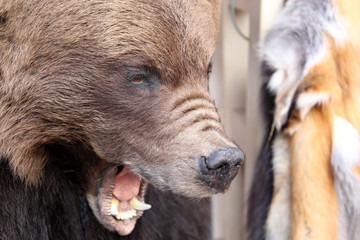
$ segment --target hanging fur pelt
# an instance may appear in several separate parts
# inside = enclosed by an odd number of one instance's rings
[[[288,0],[281,12],[275,24],[266,35],[261,45],[260,56],[262,63],[263,86],[262,90],[264,118],[267,130],[264,137],[263,146],[258,160],[250,195],[248,218],[248,239],[255,240],[307,240],[360,240],[360,142],[359,138],[360,126],[360,0]]]

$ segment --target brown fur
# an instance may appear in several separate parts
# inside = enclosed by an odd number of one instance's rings
[[[98,183],[106,169],[123,164],[160,189],[168,190],[186,197],[206,197],[219,191],[203,183],[198,172],[198,157],[208,156],[217,149],[235,146],[226,136],[213,100],[208,91],[208,75],[219,23],[220,1],[210,0],[183,1],[179,0],[153,1],[149,0],[129,1],[45,1],[1,0],[0,8],[0,155],[10,166],[14,175],[31,187],[43,186],[47,180],[44,168],[51,164],[60,164],[64,169],[76,172],[80,184],[84,188],[92,206],[96,204],[94,198],[98,193]],[[131,78],[139,74],[146,77],[143,83],[138,85],[131,82]],[[57,157],[60,152],[66,152],[66,157]]]
[[[18,175],[30,182],[36,182],[47,160],[43,151],[38,148],[47,142],[60,140],[66,142],[87,138],[88,143],[102,158],[117,161],[118,156],[109,156],[120,147],[140,149],[149,155],[145,159],[168,159],[165,155],[179,150],[180,142],[185,142],[185,136],[176,136],[180,129],[175,121],[176,112],[157,120],[157,116],[172,109],[175,101],[179,98],[187,98],[197,92],[203,92],[202,96],[206,95],[208,65],[214,48],[217,24],[217,19],[212,18],[218,10],[212,4],[196,2],[190,4],[185,2],[153,3],[145,1],[139,1],[133,5],[127,3],[77,2],[59,3],[42,1],[36,4],[19,1],[8,1],[2,8],[2,14],[7,23],[3,25],[1,49],[2,75],[2,104],[3,108],[1,131],[2,135],[1,152],[12,159],[11,164]],[[151,94],[130,89],[125,92],[124,71],[127,66],[147,66],[156,71],[164,83],[155,94]],[[189,7],[194,13],[198,9],[211,14],[206,16],[190,15],[183,16]],[[169,139],[175,139],[176,150],[168,146],[166,150],[159,147]],[[119,132],[120,139],[110,139],[104,136],[114,135],[113,132]],[[178,24],[183,24],[194,31],[184,31],[182,26],[173,28]],[[153,132],[160,132],[157,138],[153,140]],[[114,107],[120,103],[128,109]],[[175,46],[174,39],[178,39],[181,44]],[[118,121],[117,116],[121,116],[127,120]],[[192,146],[184,146],[183,149],[192,150]],[[148,146],[159,146],[154,149],[146,149]],[[102,146],[112,150],[109,154]],[[150,137],[155,144],[148,144]],[[18,122],[14,119],[29,119]],[[172,18],[162,18],[166,14]],[[148,125],[154,129],[150,133]],[[197,146],[194,151],[203,147]],[[175,8],[171,4],[179,4]],[[169,94],[174,90],[177,94]],[[160,44],[151,40],[156,39]],[[178,12],[171,12],[176,8]]]
[[[330,162],[331,144],[331,126],[327,119],[328,115],[313,110],[306,118],[302,125],[290,140],[291,162],[291,184],[292,188],[291,205],[291,239],[337,239],[338,226],[338,212],[337,201]],[[313,126],[315,122],[319,123],[319,120],[324,126],[315,128]]]
[[[321,63],[313,68],[305,79],[300,88],[303,94],[323,92],[327,93],[330,98],[329,102],[316,107],[307,114],[300,127],[291,138],[292,165],[291,169],[292,177],[292,220],[291,239],[303,239],[307,236],[311,239],[338,239],[339,233],[339,203],[335,192],[333,175],[330,161],[332,149],[332,127],[336,116],[347,120],[360,130],[359,111],[358,92],[360,88],[358,80],[360,76],[358,55],[360,56],[359,48],[348,42],[344,47],[335,45],[330,38],[329,56]]]
[[[360,5],[359,1],[346,1],[336,0],[334,10],[335,19],[340,26],[344,27],[344,38],[339,31],[334,36],[325,26],[320,33],[300,36],[304,42],[313,38],[317,34],[323,37],[325,49],[325,54],[319,62],[314,63],[301,79],[272,99],[277,105],[279,96],[287,96],[296,91],[292,106],[287,113],[286,124],[277,129],[273,139],[284,139],[289,146],[269,143],[275,156],[271,156],[273,163],[274,176],[273,187],[266,226],[267,230],[255,239],[290,239],[294,240],[309,239],[360,239],[359,219],[360,215],[358,202],[360,191],[359,167],[360,153],[338,154],[348,150],[343,145],[348,145],[357,151],[358,138],[342,139],[336,139],[335,132],[339,131],[345,133],[340,137],[355,136],[360,132],[360,47],[359,43],[360,35],[359,27],[360,17],[359,13]],[[291,1],[292,7],[297,6],[314,6],[305,1]],[[349,124],[342,129],[335,129],[338,118]],[[314,46],[305,46],[298,54],[311,50],[315,51]],[[289,221],[287,228],[279,226],[279,222],[268,221]],[[314,61],[310,58],[304,59],[303,68],[309,62]],[[287,148],[287,154],[277,154],[283,148]],[[284,215],[282,211],[289,215],[289,219],[281,219]],[[276,199],[285,195],[281,203]],[[310,31],[320,29],[303,27]],[[294,18],[301,23],[302,19],[296,19],[297,15],[293,14]],[[259,223],[257,226],[260,233],[260,228],[263,223]],[[274,108],[283,108],[280,104]],[[251,230],[254,237],[255,229]],[[285,38],[286,34],[278,36]],[[289,186],[285,191],[283,186]],[[347,133],[351,130],[354,135]],[[338,142],[344,143],[339,147]],[[325,14],[319,10],[319,14]],[[329,11],[325,15],[330,16]],[[334,25],[332,30],[337,29]],[[300,31],[296,33],[305,33]]]

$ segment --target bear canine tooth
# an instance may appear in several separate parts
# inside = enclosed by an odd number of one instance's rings
[[[119,214],[118,208],[119,204],[119,201],[115,198],[113,197],[111,201],[111,215],[116,216]]]
[[[121,212],[117,215],[116,216],[117,219],[120,220],[125,220],[133,218],[133,217],[137,216],[136,212],[137,211],[133,209],[125,212]]]
[[[139,200],[135,197],[133,197],[130,202],[131,207],[135,209],[135,210],[139,210],[142,211],[147,210],[151,208],[151,205],[149,204],[147,204]]]

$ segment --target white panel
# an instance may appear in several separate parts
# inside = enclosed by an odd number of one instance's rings
[[[257,46],[265,31],[272,25],[277,14],[282,5],[282,0],[237,0],[236,22],[246,36],[250,36],[250,43],[241,38],[234,28],[230,15],[230,0],[223,0],[222,19],[217,51],[213,60],[214,70],[211,80],[210,89],[217,103],[221,117],[228,135],[245,151],[246,161],[239,174],[232,184],[230,189],[226,194],[213,197],[213,240],[237,240],[246,239],[246,212],[248,192],[252,179],[254,167],[262,136],[262,124],[260,120],[259,95],[261,80],[259,75],[260,67],[256,53]]]

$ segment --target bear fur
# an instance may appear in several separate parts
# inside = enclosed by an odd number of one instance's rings
[[[216,172],[205,168],[206,176],[200,174],[198,159],[222,148],[237,148],[226,136],[213,100],[208,91],[208,81],[218,28],[220,0],[162,0],[158,1],[142,0],[133,1],[115,0],[26,1],[22,0],[1,0],[0,5],[0,227],[0,239],[207,239],[211,237],[209,196],[226,190],[237,171],[238,163],[230,175]],[[132,190],[141,201],[151,204],[152,208],[146,211],[138,210],[136,217],[127,221],[117,221],[110,213],[110,201],[119,190],[117,177],[123,173],[124,169],[137,178]],[[208,184],[217,181],[217,174],[222,174],[224,182],[219,185]]]
[[[22,181],[14,176],[5,160],[1,162],[0,171],[1,176],[0,181],[0,216],[2,220],[0,227],[0,233],[1,239],[65,239],[69,240],[82,239],[134,239],[138,240],[161,239],[211,239],[210,209],[210,202],[208,198],[198,201],[192,200],[167,192],[161,192],[150,185],[146,196],[147,202],[154,206],[152,210],[146,212],[138,221],[135,229],[130,235],[122,236],[107,230],[98,222],[88,205],[84,190],[78,182],[75,172],[65,172],[55,165],[46,167],[44,177],[46,184],[41,184],[35,188],[26,186]]]

